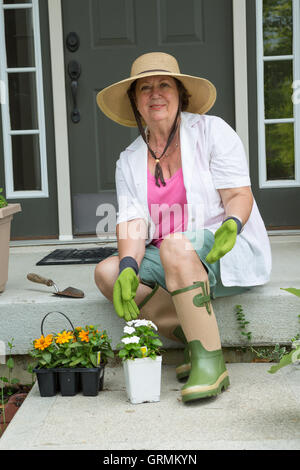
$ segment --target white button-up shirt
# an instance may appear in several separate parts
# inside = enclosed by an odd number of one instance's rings
[[[221,118],[216,116],[196,114],[181,112],[180,137],[182,170],[188,205],[188,224],[187,231],[198,233],[202,228],[207,229],[214,233],[220,227],[225,215],[225,211],[218,189],[251,186],[247,161],[243,145],[237,133]],[[224,286],[251,286],[265,284],[269,279],[271,271],[271,254],[270,245],[265,226],[258,209],[256,202],[254,201],[251,214],[243,230],[238,236],[234,248],[220,259],[221,280]],[[150,216],[147,199],[147,146],[140,135],[135,141],[122,152],[116,164],[116,186],[118,202],[117,224],[138,218],[142,218],[146,221],[148,228],[148,237],[145,241],[146,246],[152,241],[156,226]]]

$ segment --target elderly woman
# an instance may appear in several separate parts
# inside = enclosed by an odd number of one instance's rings
[[[124,126],[138,126],[141,135],[122,152],[116,166],[116,184],[119,210],[117,224],[118,253],[99,263],[95,271],[95,282],[104,296],[113,301],[116,313],[127,321],[139,317],[153,320],[162,335],[185,344],[184,363],[176,369],[178,379],[188,379],[181,392],[184,402],[218,394],[229,386],[229,379],[222,352],[219,331],[211,300],[217,297],[237,294],[268,281],[271,269],[271,254],[266,230],[251,191],[247,163],[242,143],[235,131],[221,118],[204,114],[214,105],[216,97],[215,86],[206,79],[181,74],[176,59],[166,53],[148,53],[137,58],[132,66],[130,77],[103,90],[97,96],[98,105],[109,118]]]

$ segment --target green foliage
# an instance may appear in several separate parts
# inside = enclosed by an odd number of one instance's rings
[[[12,385],[19,383],[19,379],[15,378],[12,378],[12,375],[14,367],[15,366],[14,361],[12,357],[12,350],[14,347],[14,339],[13,337],[9,343],[8,341],[9,353],[9,357],[6,362],[6,366],[8,369],[8,376],[2,376],[0,377],[0,381],[5,384],[8,388],[8,392],[6,393],[9,395],[13,395],[13,391],[9,389]]]
[[[273,350],[271,350],[268,348],[259,348],[259,350],[253,348],[250,343],[250,350],[260,359],[270,361],[280,361],[287,349],[284,347],[281,348],[279,344],[276,344]],[[252,332],[245,331],[247,325],[251,322],[247,321],[241,305],[235,305],[236,313],[236,317],[239,324],[239,328],[243,331],[240,332],[244,339],[250,342],[252,338]]]
[[[246,327],[250,322],[246,320],[243,310],[242,306],[241,305],[237,305],[235,306],[236,310],[236,317],[239,324],[239,328],[243,331],[240,332],[243,337],[249,341],[252,339],[252,332],[247,332],[245,331]]]
[[[296,348],[289,353],[286,354],[280,359],[279,364],[275,365],[277,366],[273,366],[267,371],[270,373],[275,373],[281,368],[296,362],[300,359],[300,346],[299,344]],[[300,297],[300,289],[292,288],[280,288],[298,297]],[[292,337],[292,342],[298,341],[300,336],[298,332],[293,339]],[[300,320],[300,315],[298,315],[298,319]]]
[[[292,54],[293,23],[292,0],[263,0],[263,26],[264,34],[263,38],[264,42],[264,55],[281,55]]]
[[[1,193],[3,192],[3,188],[0,188],[0,208],[6,207],[8,204],[6,200],[2,194]]]
[[[256,353],[257,357],[261,359],[266,359],[270,362],[279,362],[286,352],[286,347],[282,346],[281,348],[279,344],[276,344],[273,350],[271,350],[267,348],[261,348],[258,350],[254,349],[251,345],[251,351],[255,353]]]
[[[297,347],[297,348],[289,353],[284,355],[281,359],[279,363],[279,364],[273,366],[267,371],[272,374],[277,372],[281,368],[296,362],[296,361],[300,360],[300,346]]]
[[[157,355],[160,355],[162,351],[161,349],[162,343],[153,329],[157,330],[156,326],[153,322],[146,320],[137,320],[128,321],[124,329],[125,334],[121,338],[121,342],[116,346],[120,350],[118,354],[123,361],[130,359],[132,360],[137,358],[150,357],[151,359],[155,359]]]

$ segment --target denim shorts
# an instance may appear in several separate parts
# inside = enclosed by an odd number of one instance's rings
[[[227,287],[222,284],[220,272],[220,261],[210,264],[205,261],[207,255],[213,246],[214,242],[214,234],[205,228],[200,235],[196,236],[195,232],[191,232],[187,231],[182,233],[189,239],[201,261],[205,267],[208,273],[208,278],[210,286],[211,298],[215,298],[240,294],[251,289],[251,287],[237,286],[233,286]],[[165,289],[167,290],[165,282],[165,273],[160,258],[160,249],[150,243],[145,249],[145,254],[140,266],[139,273],[141,280],[150,281],[155,281]],[[117,250],[112,256],[118,255]]]

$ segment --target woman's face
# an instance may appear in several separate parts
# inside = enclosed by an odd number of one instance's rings
[[[172,77],[160,75],[161,76],[154,76],[138,79],[135,90],[136,104],[138,110],[149,128],[152,124],[167,123],[172,126],[177,113],[179,102],[179,92],[175,81]]]

